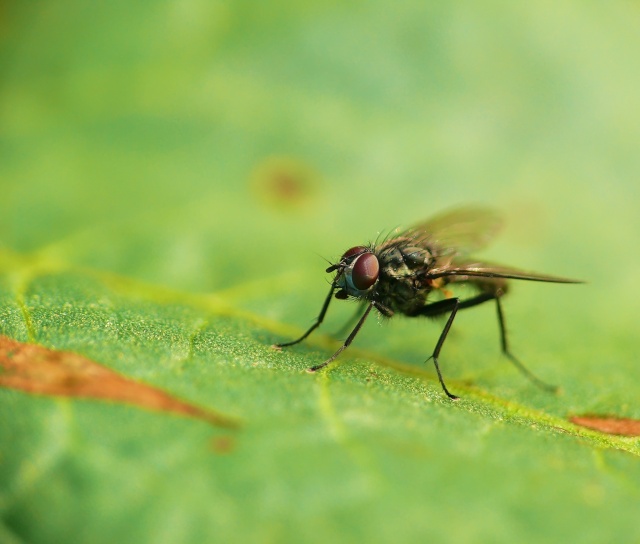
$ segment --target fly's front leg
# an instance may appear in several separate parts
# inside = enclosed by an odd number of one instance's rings
[[[295,340],[289,342],[283,343],[274,344],[274,347],[277,348],[287,347],[301,342],[313,332],[322,323],[333,295],[336,285],[335,281],[331,284],[331,288],[324,302],[322,309],[315,322],[302,336]]]
[[[366,301],[362,301],[365,303],[359,305],[354,313],[344,325],[338,330],[331,335],[335,337],[340,338],[350,330],[360,318],[362,313],[365,311]]]
[[[342,351],[344,351],[351,343],[359,331],[374,305],[374,303],[370,303],[366,309],[364,313],[342,346],[328,359],[322,363],[308,369],[309,372],[314,372],[324,367],[336,359]]]

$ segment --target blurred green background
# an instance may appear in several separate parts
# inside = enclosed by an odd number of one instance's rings
[[[640,10],[634,2],[353,2],[213,2],[202,0],[149,2],[3,1],[0,12],[0,332],[21,340],[78,352],[119,371],[244,420],[229,453],[211,452],[210,439],[223,433],[202,423],[98,402],[33,397],[1,390],[0,501],[2,542],[271,542],[448,539],[459,542],[567,541],[638,541],[638,439],[597,436],[565,423],[572,414],[595,413],[640,418],[637,326],[640,171]],[[440,361],[451,389],[466,397],[454,406],[443,399],[431,367],[422,365],[439,334],[439,325],[394,320],[380,327],[372,320],[339,365],[324,375],[310,376],[303,369],[324,359],[337,344],[319,334],[309,344],[278,354],[268,346],[299,333],[318,313],[326,288],[325,261],[392,228],[413,223],[454,205],[485,203],[503,212],[507,228],[483,256],[508,265],[587,280],[584,286],[517,284],[505,304],[514,351],[539,375],[564,387],[559,397],[536,390],[499,357],[494,308],[479,308],[459,317]],[[353,309],[337,302],[324,332],[334,332]]]

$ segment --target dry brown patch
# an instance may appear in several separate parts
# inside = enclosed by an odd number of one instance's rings
[[[620,418],[613,416],[582,415],[584,416],[574,416],[569,419],[575,424],[609,434],[625,436],[640,436],[640,420],[625,418]]]
[[[22,343],[0,335],[0,386],[19,390],[34,394],[52,395],[98,399],[134,405],[151,410],[178,414],[202,419],[214,425],[230,428],[239,426],[235,420],[211,410],[202,408],[181,400],[161,390],[125,377],[89,359],[73,353],[53,350],[38,345]]]

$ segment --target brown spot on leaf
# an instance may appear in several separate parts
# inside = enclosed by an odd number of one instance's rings
[[[227,454],[233,451],[235,447],[235,440],[230,436],[220,436],[214,438],[211,443],[211,447],[214,452],[218,454]]]
[[[288,157],[270,157],[256,167],[251,177],[251,185],[259,199],[270,207],[281,209],[292,209],[305,207],[312,199],[316,193],[317,176],[311,168],[302,162]]]
[[[640,420],[627,418],[620,418],[613,416],[584,415],[570,417],[570,421],[577,425],[585,427],[609,434],[627,436],[640,436]]]
[[[128,404],[156,411],[167,412],[198,418],[215,425],[230,428],[238,427],[238,423],[233,419],[210,410],[202,408],[181,400],[161,390],[125,377],[91,360],[73,353],[53,350],[32,344],[25,344],[0,335],[0,386],[19,390],[34,394],[64,396],[97,399]]]

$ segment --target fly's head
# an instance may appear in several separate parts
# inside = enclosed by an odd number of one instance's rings
[[[327,268],[327,272],[338,271],[334,280],[336,287],[339,289],[334,296],[339,299],[345,299],[349,296],[360,298],[366,297],[371,291],[378,279],[380,266],[377,258],[370,248],[363,246],[357,246],[351,248],[345,252],[338,263]]]

